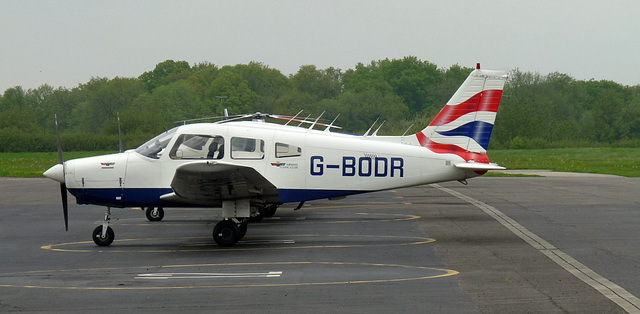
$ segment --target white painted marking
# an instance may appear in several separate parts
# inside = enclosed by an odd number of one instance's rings
[[[640,313],[640,299],[630,293],[623,288],[605,278],[538,236],[533,233],[494,207],[458,192],[441,186],[437,184],[431,184],[431,186],[452,195],[481,209],[486,213],[522,239],[548,257],[557,264],[579,279],[595,289],[603,295],[620,306],[629,313]]]
[[[242,240],[237,243],[239,244],[295,244],[295,240]]]
[[[211,279],[234,278],[273,278],[280,277],[283,272],[281,271],[271,271],[267,273],[156,273],[140,274],[134,279],[158,279],[162,280],[173,279]]]
[[[295,244],[295,240],[242,240],[237,243],[242,245],[249,244]],[[178,246],[182,247],[211,247],[212,243],[208,241],[204,241],[206,242],[195,242],[183,243]]]
[[[183,243],[178,246],[182,247],[211,247],[212,245],[211,241],[205,241],[201,242],[195,242]]]

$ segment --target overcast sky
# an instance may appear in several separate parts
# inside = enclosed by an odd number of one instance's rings
[[[312,64],[320,68],[334,67],[346,70],[361,62],[366,64],[373,60],[414,56],[445,68],[455,64],[472,67],[479,61],[487,69],[519,69],[543,74],[558,71],[580,79],[612,80],[627,85],[640,85],[640,0],[617,1],[585,0],[580,1],[450,0],[445,1],[411,0],[376,1],[372,0],[312,0],[146,1],[53,1],[1,0],[0,5],[0,93],[18,84],[26,89],[46,84],[71,88],[94,77],[136,77],[167,59],[187,61],[191,64],[207,61],[220,66],[259,61],[288,75],[296,72],[301,65]]]

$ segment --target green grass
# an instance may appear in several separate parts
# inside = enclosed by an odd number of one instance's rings
[[[554,171],[588,173],[609,174],[631,177],[640,177],[640,148],[567,148],[565,149],[547,149],[525,150],[489,150],[489,156],[491,161],[496,163],[509,169],[549,169]]]
[[[489,150],[489,156],[492,161],[510,169],[548,169],[556,171],[609,174],[631,177],[640,177],[640,148],[570,148],[564,149],[512,150]],[[0,153],[0,177],[42,177],[43,172],[57,163],[57,153]],[[64,160],[112,153],[97,151],[95,152],[64,152]]]
[[[42,173],[54,165],[58,163],[56,151],[51,153],[0,153],[0,177],[43,177]],[[66,160],[84,157],[106,154],[111,152],[94,151],[96,152],[65,152],[63,155]]]

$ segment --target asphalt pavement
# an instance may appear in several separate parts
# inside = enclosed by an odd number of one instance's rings
[[[544,177],[536,178],[476,178],[464,186],[456,182],[358,195],[341,200],[308,202],[300,211],[294,211],[295,204],[284,204],[273,217],[250,225],[246,238],[233,248],[220,248],[214,245],[211,232],[221,213],[218,209],[166,209],[163,222],[148,222],[141,210],[112,209],[116,241],[109,247],[97,247],[90,238],[92,230],[102,220],[104,208],[70,204],[69,232],[64,231],[58,184],[46,179],[0,178],[0,312],[186,312],[222,311],[229,312],[322,312],[493,313],[497,312],[596,313],[634,312],[633,298],[640,294],[637,271],[640,266],[638,236],[640,179],[615,177]],[[586,268],[624,290],[632,307],[625,307],[578,276]],[[584,265],[578,272],[558,263],[549,252]],[[547,243],[544,250],[522,237],[523,230]],[[492,209],[515,221],[521,228],[508,227]]]

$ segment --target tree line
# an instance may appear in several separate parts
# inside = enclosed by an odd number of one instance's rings
[[[220,116],[225,108],[232,114],[260,112],[293,115],[303,109],[303,116],[323,114],[330,121],[339,114],[337,123],[348,133],[364,133],[377,118],[387,121],[378,134],[400,135],[408,131],[414,134],[428,124],[473,69],[454,65],[445,69],[412,56],[399,59],[386,59],[358,65],[345,71],[332,67],[320,69],[313,65],[302,65],[296,73],[288,76],[259,62],[220,67],[210,63],[189,64],[185,61],[167,60],[136,78],[116,77],[112,79],[96,77],[74,88],[54,87],[46,85],[26,90],[19,86],[7,89],[0,97],[0,152],[41,151],[55,151],[54,114],[57,114],[65,150],[113,150],[117,148],[119,115],[126,148],[133,148],[158,133],[177,125],[176,121],[205,117]],[[611,81],[577,80],[564,73],[542,74],[512,70],[506,85],[491,144],[492,148],[526,148],[612,146],[640,146],[640,85],[626,86]]]

